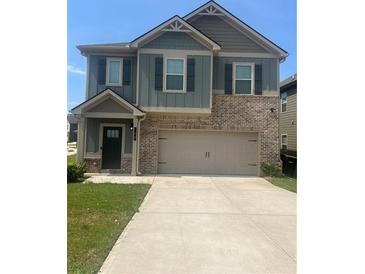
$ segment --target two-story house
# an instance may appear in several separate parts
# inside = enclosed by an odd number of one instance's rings
[[[259,175],[261,163],[280,164],[279,123],[279,64],[284,61],[288,53],[243,22],[214,1],[210,1],[183,17],[176,15],[130,42],[125,43],[86,45],[76,46],[87,59],[86,101],[71,110],[79,119],[78,150],[78,161],[86,161],[88,172],[112,171],[135,175],[140,174],[175,173],[184,174],[234,174]]]

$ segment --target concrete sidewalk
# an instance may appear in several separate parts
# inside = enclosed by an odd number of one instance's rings
[[[296,194],[276,187],[261,178],[248,177],[200,176],[177,176],[158,176],[154,178],[152,186],[141,207],[140,212],[135,215],[118,240],[101,268],[100,273],[116,274],[121,273],[169,273],[291,273],[296,273]]]

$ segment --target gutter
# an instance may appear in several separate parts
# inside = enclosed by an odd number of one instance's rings
[[[146,115],[145,113],[141,119],[138,119],[138,123],[137,128],[138,129],[137,136],[137,147],[136,164],[136,175],[139,176],[143,174],[139,171],[139,159],[140,143],[140,135],[141,129],[140,131],[141,126],[141,122],[145,120],[146,119]]]

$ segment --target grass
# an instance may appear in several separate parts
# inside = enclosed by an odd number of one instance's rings
[[[297,180],[293,178],[287,177],[272,177],[271,179],[270,177],[270,182],[276,186],[280,187],[289,191],[297,193]]]
[[[119,236],[132,217],[137,211],[151,185],[145,184],[89,184],[68,184],[68,206],[67,210],[68,218],[67,243],[67,253],[68,273],[97,273],[112,247]]]
[[[76,154],[72,155],[67,156],[67,165],[75,164],[76,162]]]

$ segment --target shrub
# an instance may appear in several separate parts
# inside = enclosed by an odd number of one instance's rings
[[[282,171],[280,166],[269,164],[265,164],[263,163],[261,167],[262,171],[264,172],[266,176],[275,177],[281,177],[282,175]]]
[[[86,167],[85,163],[81,163],[83,164],[72,164],[67,166],[67,182],[77,182],[78,179],[83,177],[85,172],[86,172]]]

